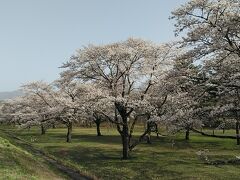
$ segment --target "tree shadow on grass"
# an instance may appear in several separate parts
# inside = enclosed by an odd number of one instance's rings
[[[121,144],[121,137],[118,135],[107,135],[103,136],[89,135],[73,135],[72,138],[73,136],[73,141],[76,142],[76,141],[81,142],[97,143],[106,144]]]
[[[103,178],[109,178],[107,173],[111,173],[111,177],[115,179],[128,179],[127,173],[132,175],[134,179],[149,179],[153,175],[159,176],[155,173],[163,171],[165,175],[167,174],[176,176],[181,175],[181,173],[169,170],[165,170],[166,165],[173,165],[177,162],[172,161],[172,163],[166,162],[159,166],[160,157],[151,160],[151,153],[145,152],[136,151],[136,153],[131,154],[130,160],[121,160],[121,149],[115,148],[88,147],[81,146],[69,147],[57,146],[53,147],[49,146],[50,147],[44,147],[54,155],[59,158],[65,159],[66,160],[72,162],[77,165],[80,165],[95,174],[99,177]],[[163,155],[161,156],[171,157],[173,153],[169,152],[159,153]],[[162,177],[160,172],[159,177]],[[128,173],[124,172],[127,171]]]

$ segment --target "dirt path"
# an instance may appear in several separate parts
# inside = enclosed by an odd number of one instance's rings
[[[15,139],[15,143],[21,146],[24,146],[25,149],[29,151],[34,155],[39,156],[45,160],[47,162],[56,168],[56,169],[65,174],[70,178],[68,179],[77,180],[94,180],[97,178],[90,177],[86,175],[85,175],[78,170],[72,168],[67,166],[62,163],[58,161],[54,158],[49,156],[44,152],[34,147],[28,142],[16,136],[12,133],[5,131],[7,130],[1,129],[0,130],[9,137]]]

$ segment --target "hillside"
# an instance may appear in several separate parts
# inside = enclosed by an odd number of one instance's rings
[[[6,92],[0,92],[0,100],[2,100],[14,98],[22,95],[23,94],[22,91],[18,90],[14,91]]]
[[[44,162],[40,159],[34,156],[21,148],[17,147],[9,142],[9,141],[2,137],[0,137],[0,179],[50,179],[48,178],[55,179],[64,179],[55,173],[57,172],[52,171],[50,167]]]

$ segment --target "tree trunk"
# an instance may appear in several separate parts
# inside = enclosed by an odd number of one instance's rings
[[[70,144],[72,137],[72,122],[68,122],[70,123],[67,125],[68,130],[67,135],[67,142],[69,142]]]
[[[235,110],[236,124],[236,133],[237,145],[240,145],[240,139],[239,130],[240,116],[238,110]],[[240,102],[240,96],[239,89],[236,89],[237,101],[236,103],[235,101],[235,107],[237,108]]]
[[[47,132],[46,131],[43,125],[41,123],[41,135],[43,135]]]
[[[240,145],[240,141],[239,132],[239,121],[237,119],[236,124],[236,133],[237,145]]]
[[[185,140],[189,140],[190,129],[188,128],[187,127],[185,134]]]
[[[97,136],[102,136],[100,129],[100,123],[96,123],[97,131]]]
[[[129,148],[130,150],[129,141],[130,143],[129,137],[130,139],[128,123],[128,118],[130,115],[132,111],[127,112],[127,108],[121,104],[115,103],[115,119],[117,123],[118,121],[117,115],[117,111],[118,111],[122,119],[122,125],[121,123],[122,128],[121,130],[120,125],[117,125],[117,127],[122,139],[122,159],[125,160],[129,158]]]
[[[128,130],[127,119],[125,124],[125,121],[124,123],[121,136],[122,136],[122,144],[123,148],[122,146],[123,149],[122,154],[123,152],[122,156],[123,155],[122,159],[124,159],[124,160],[129,158],[129,135]]]

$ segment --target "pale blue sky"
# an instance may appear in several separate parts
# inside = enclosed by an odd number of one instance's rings
[[[102,44],[126,39],[130,37],[142,38],[156,42],[164,42],[174,40],[173,25],[173,21],[168,20],[171,11],[187,0],[0,0],[0,91],[9,91],[18,89],[21,84],[35,80],[42,80],[51,81],[57,78],[60,71],[58,67],[70,57],[74,53],[77,48],[90,43]]]

